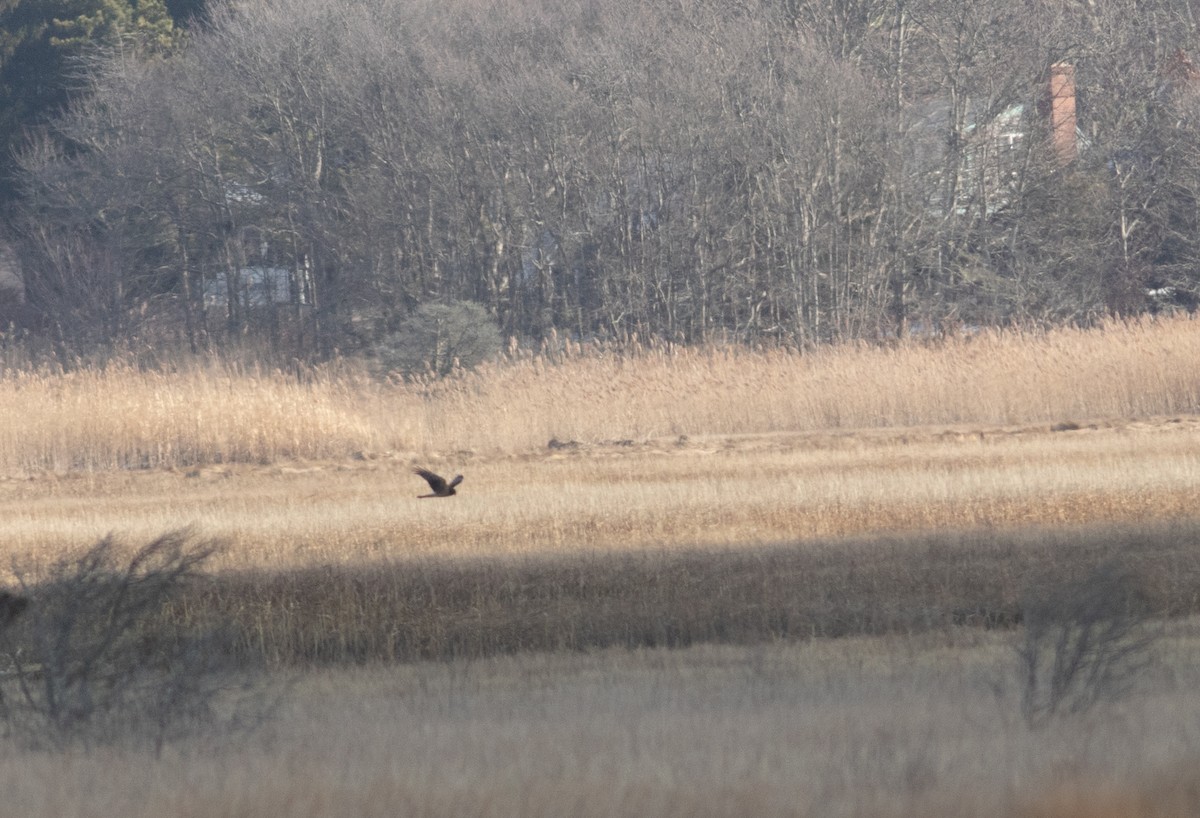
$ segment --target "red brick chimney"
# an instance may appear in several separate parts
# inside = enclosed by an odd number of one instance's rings
[[[1077,157],[1076,129],[1077,131],[1074,65],[1067,63],[1055,63],[1050,68],[1049,89],[1049,122],[1052,142],[1059,165],[1067,165]]]

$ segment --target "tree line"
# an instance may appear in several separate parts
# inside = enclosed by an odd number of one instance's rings
[[[691,343],[719,337],[800,345],[998,323],[1085,322],[1102,315],[1191,306],[1200,289],[1200,131],[1193,0],[740,0],[608,0],[275,0],[209,8],[205,20],[168,48],[125,37],[80,63],[83,92],[20,152],[8,229],[21,249],[34,328],[65,348],[120,342],[176,343],[197,351],[252,338],[291,356],[319,358],[380,343],[424,304],[466,302],[482,305],[506,335],[522,338],[657,336]],[[1057,147],[1047,87],[1056,66],[1070,66],[1074,83],[1071,156]]]

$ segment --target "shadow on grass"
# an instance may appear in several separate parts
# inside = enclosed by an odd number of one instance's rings
[[[582,650],[606,647],[680,647],[698,643],[753,643],[783,639],[917,632],[954,627],[1013,628],[1023,620],[1022,597],[1028,587],[1076,583],[1114,557],[1137,562],[1151,616],[1168,617],[1200,613],[1200,521],[1135,528],[953,532],[738,549],[566,555],[553,557],[402,562],[223,574],[189,590],[167,614],[195,628],[220,621],[231,635],[228,650],[244,659],[290,665],[471,658],[522,651]]]

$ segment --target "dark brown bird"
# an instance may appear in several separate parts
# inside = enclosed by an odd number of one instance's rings
[[[428,470],[419,468],[414,469],[414,473],[419,475],[427,481],[433,493],[418,496],[418,500],[433,497],[448,497],[456,494],[455,486],[462,482],[464,476],[458,475],[448,482],[442,477]]]

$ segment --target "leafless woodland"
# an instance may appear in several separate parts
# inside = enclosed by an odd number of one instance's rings
[[[19,314],[31,331],[67,350],[110,345],[205,350],[248,338],[284,355],[315,359],[379,342],[424,303],[466,301],[483,304],[505,335],[542,340],[553,330],[579,338],[740,339],[804,346],[828,340],[936,333],[988,324],[1089,322],[1099,316],[1191,307],[1195,300],[1200,142],[1193,49],[1197,17],[1192,0],[914,0],[603,2],[280,0],[215,7],[177,55],[142,61],[133,49],[88,63],[90,91],[22,156],[23,211],[17,214],[28,301]]]

